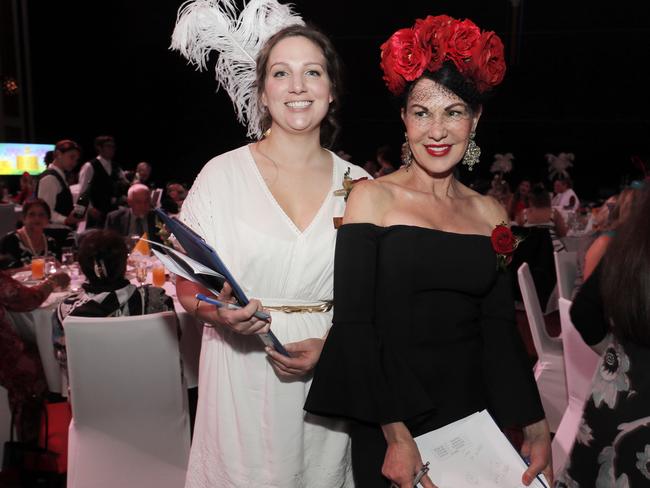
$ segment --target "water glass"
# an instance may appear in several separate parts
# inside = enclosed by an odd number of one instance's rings
[[[71,247],[63,247],[62,249],[61,262],[63,266],[69,267],[73,264],[74,260],[74,255],[73,248]]]

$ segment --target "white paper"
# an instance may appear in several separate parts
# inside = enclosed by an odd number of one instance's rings
[[[167,255],[159,251],[152,249],[152,251],[154,254],[169,271],[190,281],[196,282],[196,278],[187,272],[182,268],[171,258]],[[209,289],[213,294],[218,295],[220,291],[210,288]]]
[[[225,279],[223,275],[212,269],[191,258],[185,254],[165,245],[146,239],[142,239],[158,247],[164,248],[167,252],[172,253],[180,259],[187,263],[191,268],[195,274],[203,274],[209,276],[213,276],[218,278]],[[155,254],[158,258],[161,253],[159,252]],[[155,252],[155,246],[151,250]],[[193,279],[182,276],[193,281]]]
[[[524,486],[520,479],[527,468],[524,461],[499,429],[487,411],[483,410],[458,421],[418,437],[415,440],[423,460],[430,462],[428,475],[438,488],[519,488]],[[550,487],[547,480],[541,475],[544,485],[536,478],[530,486],[536,488]]]

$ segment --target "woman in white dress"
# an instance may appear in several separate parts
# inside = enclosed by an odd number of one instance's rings
[[[185,308],[207,324],[203,334],[199,383],[199,400],[186,487],[226,487],[331,488],[353,486],[349,458],[349,439],[344,425],[303,412],[303,405],[311,383],[311,372],[317,360],[332,320],[333,260],[336,235],[332,217],[344,215],[344,197],[333,194],[340,186],[349,167],[351,179],[367,176],[364,171],[323,148],[337,128],[332,117],[337,107],[340,90],[339,63],[330,41],[317,31],[296,24],[273,35],[259,53],[257,64],[257,85],[264,139],[216,157],[205,165],[195,181],[182,207],[181,219],[214,246],[248,296],[257,298],[241,310],[220,309],[195,299],[195,293],[206,291],[194,283],[178,278],[177,295]],[[293,357],[287,359],[265,348],[256,335],[267,330],[270,324],[252,316],[258,309],[271,312],[271,328]],[[218,298],[227,301],[231,298],[228,284]]]

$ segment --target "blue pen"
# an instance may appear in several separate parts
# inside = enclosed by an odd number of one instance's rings
[[[241,306],[234,304],[230,303],[226,303],[199,293],[194,296],[198,299],[214,305],[220,308],[226,307],[225,308],[233,310],[242,308]],[[271,316],[267,313],[262,311],[256,311],[253,315],[257,318],[261,320],[269,320]]]
[[[258,334],[258,336],[266,346],[273,348],[279,353],[287,357],[291,357],[290,353],[287,351],[270,329],[267,333],[262,334]],[[194,296],[198,299],[214,305],[220,308],[224,307],[228,309],[238,309],[242,308],[238,305],[230,303],[226,303],[199,293]],[[267,312],[257,311],[253,315],[261,320],[269,320],[270,316]]]

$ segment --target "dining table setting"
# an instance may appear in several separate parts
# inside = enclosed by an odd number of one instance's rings
[[[29,312],[7,312],[7,317],[20,337],[25,341],[36,344],[46,377],[49,391],[65,396],[67,388],[65,378],[55,357],[52,335],[52,316],[58,305],[67,297],[81,290],[85,278],[72,248],[63,248],[60,261],[51,256],[33,258],[28,266],[13,270],[12,277],[26,286],[35,286],[53,274],[63,271],[70,276],[70,284],[64,289],[55,289],[39,307]],[[198,368],[203,324],[185,311],[176,296],[175,275],[167,271],[157,258],[146,253],[136,252],[129,254],[125,276],[133,285],[140,286],[151,285],[163,288],[166,294],[173,299],[175,309],[181,333],[179,344],[186,387],[191,388],[198,386]]]

